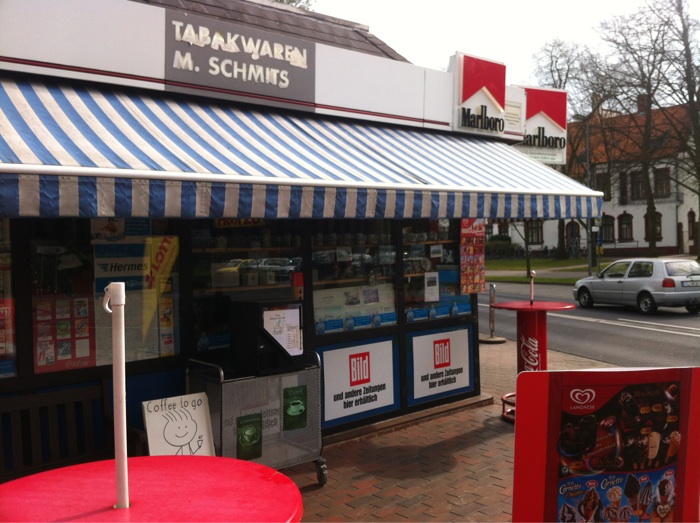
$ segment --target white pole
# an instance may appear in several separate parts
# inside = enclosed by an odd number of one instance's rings
[[[112,326],[113,370],[114,429],[117,497],[115,508],[129,508],[126,420],[125,355],[124,326],[125,285],[121,282],[112,282],[105,290],[104,309],[113,314]],[[113,311],[109,309],[108,303],[111,299]]]

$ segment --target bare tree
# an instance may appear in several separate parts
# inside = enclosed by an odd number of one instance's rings
[[[664,81],[669,76],[672,65],[667,60],[672,33],[669,26],[658,21],[649,7],[643,7],[634,14],[616,17],[601,24],[601,38],[612,50],[599,74],[599,78],[609,86],[610,99],[625,118],[616,120],[615,131],[621,139],[615,139],[616,148],[615,157],[621,162],[627,161],[635,165],[638,193],[646,199],[647,238],[651,256],[656,254],[657,232],[657,221],[652,169],[655,147],[654,120],[651,116],[655,101],[662,97]]]
[[[686,150],[677,167],[676,183],[695,194],[698,198],[696,215],[700,217],[700,103],[698,99],[698,84],[700,53],[696,36],[698,32],[698,22],[689,18],[687,0],[657,0],[649,6],[659,24],[667,25],[672,36],[672,43],[667,50],[667,60],[672,64],[663,86],[665,98],[683,108],[682,114],[669,114],[668,122],[676,135],[686,137]],[[700,259],[700,222],[696,222],[694,232],[696,253]]]

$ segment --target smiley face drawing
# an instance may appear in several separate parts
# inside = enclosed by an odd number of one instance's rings
[[[203,441],[203,437],[200,433],[196,443],[192,443],[197,433],[198,427],[190,412],[184,409],[178,409],[162,415],[167,420],[163,430],[164,438],[166,442],[177,449],[174,455],[193,455],[202,447]]]

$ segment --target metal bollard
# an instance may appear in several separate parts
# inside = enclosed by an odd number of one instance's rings
[[[493,344],[505,343],[506,339],[501,337],[494,336],[495,326],[495,311],[492,306],[496,300],[496,285],[491,282],[489,289],[489,325],[490,335],[488,338],[480,337],[480,343]]]

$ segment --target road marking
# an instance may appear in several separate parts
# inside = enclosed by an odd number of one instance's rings
[[[615,326],[620,326],[634,329],[651,331],[661,333],[666,333],[684,336],[695,337],[700,337],[700,333],[696,334],[691,332],[681,332],[677,330],[671,330],[655,328],[643,326],[644,325],[662,325],[667,327],[671,327],[675,329],[686,329],[698,331],[700,332],[700,329],[681,327],[659,324],[649,323],[636,320],[626,320],[622,319],[614,320],[609,320],[553,313],[549,313],[549,317],[558,317],[567,319],[587,322],[598,323]]]
[[[634,329],[651,331],[661,333],[666,333],[684,336],[695,337],[700,337],[700,328],[680,326],[636,320],[628,320],[619,318],[616,320],[610,320],[580,316],[573,316],[569,314],[565,314],[550,312],[547,317],[557,317],[571,320],[625,327]],[[665,327],[679,330],[671,330],[649,327],[647,325],[653,325],[661,327]],[[489,307],[489,304],[479,304],[479,306],[485,307]],[[682,332],[682,330],[691,331],[696,332]]]

